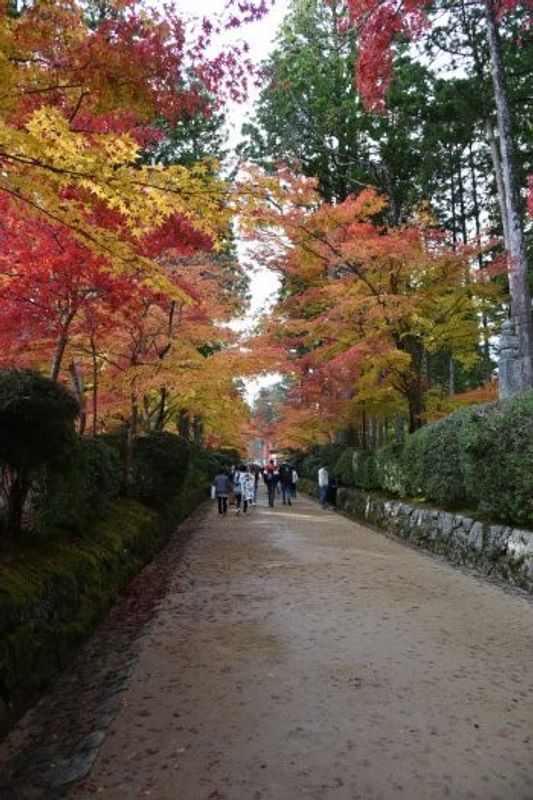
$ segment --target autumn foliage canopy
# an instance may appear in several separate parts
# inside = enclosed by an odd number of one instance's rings
[[[0,210],[2,246],[0,257],[0,337],[2,366],[29,366],[48,373],[55,380],[71,383],[82,406],[81,426],[95,432],[112,424],[128,424],[136,429],[160,428],[181,418],[201,418],[205,439],[216,444],[221,435],[235,435],[235,403],[245,420],[245,406],[233,384],[236,355],[232,350],[232,333],[224,324],[237,312],[243,300],[243,277],[232,255],[228,187],[211,157],[189,164],[159,165],[156,153],[163,131],[197,115],[208,118],[227,95],[237,99],[245,95],[251,71],[242,44],[214,51],[211,45],[215,30],[236,24],[233,12],[209,21],[191,21],[169,6],[161,13],[130,0],[86,4],[66,0],[35,3],[20,13],[7,3],[0,15]],[[252,7],[244,7],[239,20],[262,13]]]

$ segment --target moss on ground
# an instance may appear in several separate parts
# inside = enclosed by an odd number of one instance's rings
[[[188,481],[180,496],[164,514],[148,508],[133,499],[119,498],[109,503],[105,513],[95,520],[77,538],[62,532],[48,538],[33,538],[5,546],[0,567],[0,738],[35,699],[51,679],[67,664],[82,639],[88,635],[113,604],[118,594],[165,543],[171,530],[191,513],[205,497],[205,487]]]

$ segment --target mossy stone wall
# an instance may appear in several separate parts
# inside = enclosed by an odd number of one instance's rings
[[[206,487],[186,483],[180,496],[164,516],[132,499],[120,498],[110,502],[104,515],[90,525],[82,536],[74,538],[67,535],[31,543],[22,550],[4,554],[0,568],[0,737],[4,734],[58,672],[69,662],[81,640],[89,634],[113,604],[118,594],[164,545],[175,526],[189,515],[206,496]]]
[[[471,517],[463,513],[450,512],[435,508],[422,506],[353,488],[340,488],[337,493],[337,505],[340,510],[355,520],[368,523],[378,528],[407,540],[416,545],[443,555],[453,562],[498,578],[533,594],[533,532]],[[317,482],[304,478],[299,481],[299,489],[315,496],[319,495]]]

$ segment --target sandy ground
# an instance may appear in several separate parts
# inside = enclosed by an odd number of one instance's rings
[[[205,511],[169,592],[144,639],[142,654],[90,777],[95,795],[103,800],[364,800],[428,799],[533,800],[533,605],[530,599],[467,574],[331,512],[322,512],[312,500],[299,498],[292,508],[258,506],[246,516],[219,519],[213,504]]]

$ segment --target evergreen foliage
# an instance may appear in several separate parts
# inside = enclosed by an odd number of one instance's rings
[[[188,467],[190,454],[188,441],[183,438],[167,432],[158,432],[145,436],[139,437],[135,440],[134,451],[134,459],[131,476],[131,480],[128,484],[128,492],[134,497],[150,507],[161,509],[177,495],[185,480]]]
[[[445,508],[465,508],[471,513],[476,511],[491,519],[504,521],[511,524],[533,528],[533,391],[497,403],[474,406],[460,410],[409,435],[404,445],[390,444],[372,451],[346,449],[335,466],[335,471],[341,475],[343,485],[387,492],[434,502]]]
[[[72,395],[61,386],[35,372],[28,370],[2,370],[0,374],[0,460],[1,478],[0,487],[4,509],[4,526],[10,535],[20,534],[24,505],[33,480],[45,469],[50,473],[66,472],[75,453],[76,442],[73,424],[78,412],[78,406]]]

